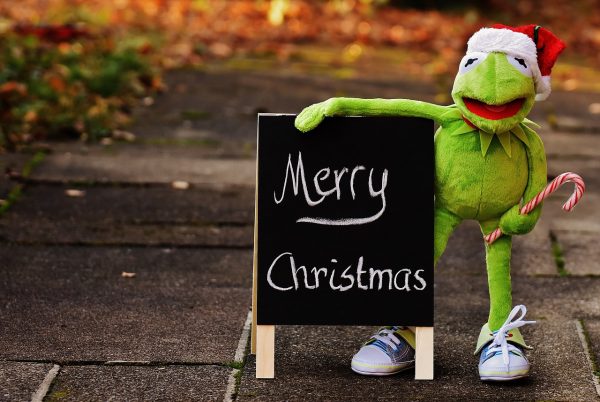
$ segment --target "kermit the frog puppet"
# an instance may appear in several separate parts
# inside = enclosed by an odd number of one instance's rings
[[[481,329],[475,353],[480,354],[479,375],[482,380],[503,381],[528,376],[530,366],[523,350],[528,348],[518,328],[532,322],[523,320],[526,310],[521,304],[512,309],[510,265],[511,251],[511,236],[525,234],[533,229],[541,213],[541,205],[526,215],[519,214],[520,204],[529,200],[545,187],[547,180],[546,158],[542,141],[532,128],[535,124],[526,118],[536,100],[544,100],[550,93],[550,71],[565,45],[547,29],[532,25],[515,28],[501,25],[480,29],[469,40],[466,54],[461,61],[452,91],[454,105],[442,106],[408,99],[373,99],[335,98],[307,107],[296,118],[295,125],[300,131],[307,132],[314,128],[327,116],[409,116],[433,119],[440,126],[434,137],[435,159],[434,264],[440,258],[453,231],[465,218],[479,221],[483,234],[488,234],[499,226],[504,235],[492,244],[485,244],[490,304],[488,321]],[[389,375],[414,365],[414,335],[409,327],[390,326],[382,328],[366,342],[352,360],[352,370],[365,375]]]

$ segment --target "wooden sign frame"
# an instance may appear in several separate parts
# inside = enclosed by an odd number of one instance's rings
[[[251,354],[256,354],[256,378],[274,378],[275,374],[275,325],[257,325],[258,287],[259,274],[257,265],[258,249],[258,202],[259,188],[258,184],[259,176],[258,147],[260,145],[257,137],[256,187],[255,194],[255,215],[253,261],[252,315],[251,338]],[[434,376],[434,330],[433,326],[430,327],[419,326],[410,328],[415,332],[416,345],[415,354],[415,379],[420,380],[432,380]],[[259,118],[262,116],[275,116],[272,114],[259,114]]]

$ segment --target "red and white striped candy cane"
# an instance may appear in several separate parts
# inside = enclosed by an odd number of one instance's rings
[[[563,210],[568,212],[571,211],[581,198],[585,190],[585,184],[582,178],[576,174],[569,171],[558,176],[547,185],[546,188],[539,193],[519,210],[521,214],[528,214],[546,198],[564,184],[568,182],[571,182],[575,184],[575,190],[566,202],[562,207]],[[502,235],[501,229],[497,228],[491,233],[484,236],[484,240],[490,245]]]

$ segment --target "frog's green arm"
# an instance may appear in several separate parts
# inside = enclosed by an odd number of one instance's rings
[[[537,134],[522,124],[521,127],[526,132],[528,145],[527,149],[528,169],[528,183],[523,195],[523,205],[534,198],[546,186],[547,178],[547,172],[546,159],[542,142]],[[503,214],[499,223],[500,228],[504,234],[511,235],[516,235],[528,233],[532,230],[540,217],[542,205],[541,204],[529,213],[525,215],[520,214],[521,205],[515,205]]]
[[[544,189],[547,184],[547,164],[544,146],[540,137],[532,130],[526,127],[525,128],[530,144],[528,148],[526,148],[527,152],[529,174],[528,183],[523,196],[524,203],[526,203],[535,197],[538,193]],[[541,205],[531,211],[529,215],[535,214],[536,218],[540,216],[541,210]]]
[[[448,110],[447,107],[437,105],[425,102],[407,99],[371,99],[349,98],[332,98],[332,102],[330,106],[330,111],[331,115],[381,116],[405,116],[418,117],[432,119],[438,122],[442,115]]]
[[[332,98],[323,102],[311,105],[303,110],[296,118],[295,124],[298,129],[304,132],[312,130],[327,116],[403,116],[418,117],[432,119],[441,125],[444,113],[449,111],[448,107],[442,106],[420,101],[405,99],[371,99],[349,98]]]

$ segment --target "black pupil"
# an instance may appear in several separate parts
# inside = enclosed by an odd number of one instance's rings
[[[477,60],[479,59],[475,58],[471,58],[473,59],[468,59],[464,66],[465,67],[466,67],[473,63]]]
[[[519,58],[515,58],[516,61],[521,65],[526,68],[527,68],[527,66],[524,60],[524,59]]]

